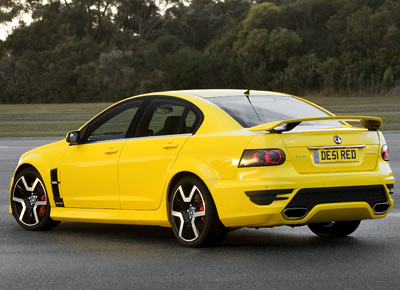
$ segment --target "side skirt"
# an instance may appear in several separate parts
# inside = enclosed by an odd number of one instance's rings
[[[145,225],[152,225],[157,226],[170,227],[166,211],[161,213],[161,210],[152,211],[130,210],[106,209],[91,209],[73,208],[57,207],[52,209],[51,216],[52,220],[78,222],[95,223],[118,224]]]

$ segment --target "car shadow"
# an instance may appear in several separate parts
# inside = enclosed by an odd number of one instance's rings
[[[60,243],[65,243],[70,246],[76,244],[89,247],[93,246],[97,247],[106,244],[111,244],[115,247],[122,246],[126,249],[133,248],[137,246],[159,246],[167,248],[185,248],[177,242],[170,228],[151,226],[120,225],[62,222],[59,226],[51,231],[37,233],[40,235],[45,235],[48,240],[54,240]],[[344,248],[376,247],[373,241],[359,237],[356,232],[352,236],[340,238],[321,238],[316,236],[305,227],[292,229],[288,227],[278,227],[271,229],[240,229],[231,231],[220,245],[210,248],[206,248],[206,251],[214,251],[211,249],[216,249],[219,251],[229,251],[233,249],[248,250],[254,249],[283,250],[314,249],[331,249],[329,250]]]

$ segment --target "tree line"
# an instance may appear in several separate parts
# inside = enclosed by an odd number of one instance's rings
[[[30,24],[20,23],[4,41],[0,41],[0,103],[28,103],[114,101],[139,93],[167,90],[206,88],[238,88],[280,91],[295,94],[319,93],[326,94],[380,94],[392,92],[396,93],[399,87],[400,67],[400,0],[272,0],[268,1],[246,0],[196,0],[188,1],[166,0],[162,1],[146,0],[29,0],[16,3],[10,0],[0,0],[0,23],[8,23],[20,15],[28,13],[33,18]]]

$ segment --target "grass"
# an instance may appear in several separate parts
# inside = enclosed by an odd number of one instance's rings
[[[310,96],[305,96],[303,97],[327,109],[336,115],[359,115],[380,117],[384,121],[381,130],[385,131],[394,130],[400,130],[400,95],[390,95],[386,96],[378,96],[356,97],[342,96],[344,97]]]
[[[68,131],[77,129],[96,114],[110,105],[109,103],[87,103],[84,104],[0,104],[0,137],[42,137],[51,136],[64,137]],[[383,125],[382,130],[400,130],[400,95],[390,96],[356,97],[345,96],[341,97],[311,95],[303,97],[321,106],[338,115],[364,115],[381,117],[383,120]]]
[[[110,105],[107,103],[94,103],[92,104],[12,104],[14,105],[4,104],[0,104],[0,137],[28,137],[65,136],[68,131],[76,130],[96,114]]]

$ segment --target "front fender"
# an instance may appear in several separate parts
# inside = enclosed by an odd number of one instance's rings
[[[55,168],[59,167],[65,151],[69,145],[65,140],[62,140],[57,142],[42,146],[34,149],[27,152],[22,155],[11,179],[10,184],[10,195],[15,178],[20,171],[28,167],[33,167],[38,171],[42,178],[49,196],[50,204],[51,206],[55,206],[53,196],[51,189],[51,182],[50,171]]]

